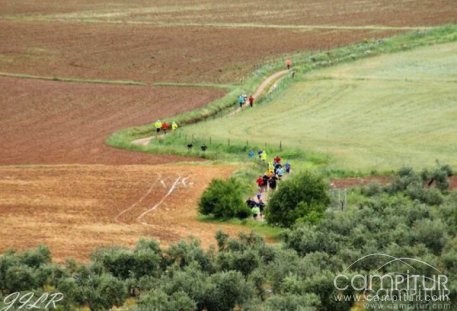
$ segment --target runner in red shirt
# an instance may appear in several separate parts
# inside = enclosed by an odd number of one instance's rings
[[[166,122],[163,122],[162,125],[162,130],[164,133],[165,135],[167,131],[170,127],[170,124]]]
[[[264,183],[263,180],[262,176],[259,176],[257,180],[256,181],[259,187],[261,187],[263,184]]]
[[[292,64],[292,63],[291,59],[287,59],[285,63],[286,63],[286,64],[287,69],[291,69],[290,68]]]
[[[249,98],[249,103],[250,107],[253,107],[254,99],[255,98],[251,95]]]
[[[262,190],[264,185],[264,181],[262,177],[263,176],[259,176],[257,180],[256,181],[257,184],[260,189],[261,192]]]
[[[274,161],[277,165],[278,164],[281,162],[281,158],[278,156],[277,155],[274,159]]]

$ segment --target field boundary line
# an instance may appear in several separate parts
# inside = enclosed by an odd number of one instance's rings
[[[149,225],[149,224],[143,221],[141,221],[141,217],[142,218],[148,214],[153,211],[157,208],[173,193],[176,188],[176,187],[181,179],[181,176],[178,176],[174,183],[171,186],[167,193],[163,196],[159,202],[154,205],[154,206],[147,210],[137,217],[137,221],[145,225]]]
[[[228,89],[229,90],[234,88],[237,85],[231,84],[227,84],[207,83],[190,83],[170,82],[156,82],[151,84],[154,86],[165,87],[182,87],[205,88],[209,88]]]
[[[446,79],[424,78],[409,77],[405,78],[392,78],[388,77],[384,78],[380,77],[378,78],[367,76],[333,76],[330,75],[326,76],[318,76],[306,78],[301,81],[308,82],[313,82],[333,80],[338,81],[371,81],[394,82],[421,82],[428,83],[432,82],[445,83],[457,83],[457,79]]]
[[[117,85],[140,86],[147,86],[147,83],[143,82],[136,81],[130,80],[103,80],[93,79],[71,78],[59,77],[43,76],[39,76],[26,74],[14,73],[0,72],[0,77],[6,77],[26,79],[30,79],[50,81],[72,83],[79,83],[100,84]]]
[[[232,28],[230,29],[243,28],[272,29],[299,30],[306,30],[310,31],[317,30],[376,30],[385,31],[390,30],[394,31],[399,30],[407,30],[411,31],[418,30],[424,30],[434,28],[430,26],[400,26],[378,25],[325,25],[303,24],[270,24],[248,23],[224,23],[178,22],[143,21],[119,20],[109,20],[92,16],[90,17],[54,16],[53,15],[40,17],[30,16],[19,17],[11,16],[4,17],[0,19],[11,21],[27,21],[50,22],[61,22],[76,23],[74,22],[93,24],[112,24],[135,25],[148,25],[160,27],[201,27],[224,28]]]
[[[155,181],[153,182],[148,190],[142,197],[127,208],[122,211],[115,217],[115,221],[118,223],[125,224],[124,222],[119,221],[119,217],[121,216],[135,207],[145,199],[152,191],[156,185],[159,180],[161,180],[162,175],[160,174],[156,174],[157,177]]]

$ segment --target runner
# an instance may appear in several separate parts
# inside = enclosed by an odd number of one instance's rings
[[[278,163],[277,162],[274,166],[274,174],[278,174],[276,173],[280,170],[278,169],[282,169],[282,165]]]
[[[173,131],[174,131],[178,128],[178,124],[174,121],[174,123],[173,121],[171,126]]]
[[[262,176],[259,176],[257,180],[256,181],[257,184],[260,190],[261,193],[263,189],[265,184],[264,179],[263,180]]]
[[[291,166],[289,162],[287,161],[285,165],[285,170],[287,174],[290,173]]]
[[[268,161],[267,160],[267,155],[266,151],[263,151],[261,155],[261,160],[264,162]]]
[[[290,69],[292,65],[292,63],[291,59],[287,59],[285,63],[286,63],[287,70],[288,69]]]
[[[263,159],[262,158],[262,156],[263,150],[259,150],[258,153],[259,160]]]
[[[279,180],[281,180],[281,179],[284,174],[284,168],[283,170],[282,166],[279,166],[277,169],[276,173],[277,173]]]
[[[251,210],[254,219],[257,220],[257,218],[260,213],[260,208],[258,206],[254,206]]]
[[[269,176],[267,171],[262,177],[263,181],[263,185],[262,187],[265,193],[266,189],[267,191],[267,187],[269,180]]]
[[[265,205],[261,199],[259,199],[259,201],[256,205],[258,208],[259,206],[260,213],[260,217],[262,217],[264,213]]]
[[[275,176],[277,175],[273,175],[269,180],[269,187],[273,192],[276,188],[277,184],[277,179],[279,179]]]
[[[277,155],[274,159],[274,163],[276,164],[280,164],[281,162],[281,158]]]
[[[249,199],[246,200],[246,204],[250,209],[251,207],[251,209],[257,205],[257,203],[253,200],[249,198]]]
[[[245,102],[245,99],[243,95],[240,95],[238,99],[239,106],[241,109],[244,104]]]
[[[249,98],[249,104],[252,109],[254,102],[254,97],[251,95]]]
[[[158,120],[154,123],[155,129],[156,127],[156,132],[159,133],[162,127],[162,122],[159,120]]]
[[[164,133],[165,134],[166,134],[170,127],[170,124],[166,122],[163,122],[161,128]]]

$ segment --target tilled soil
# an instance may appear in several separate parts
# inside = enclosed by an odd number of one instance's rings
[[[162,165],[156,166],[112,165],[61,165],[63,166],[0,167],[0,253],[10,248],[22,250],[44,244],[49,246],[55,260],[61,261],[68,257],[86,261],[94,249],[101,246],[117,245],[133,247],[140,237],[158,240],[164,247],[192,235],[199,239],[204,247],[215,244],[214,236],[217,230],[221,229],[231,234],[248,229],[231,225],[204,223],[197,221],[197,202],[202,191],[213,178],[226,178],[232,173],[234,167],[214,166],[206,166]]]

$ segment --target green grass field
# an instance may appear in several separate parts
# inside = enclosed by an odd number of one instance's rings
[[[278,146],[280,140],[284,147],[329,155],[329,168],[336,169],[366,171],[375,170],[387,170],[405,165],[424,167],[433,165],[437,159],[441,162],[456,166],[457,160],[457,48],[456,42],[423,47],[409,51],[383,55],[299,75],[287,88],[263,104],[234,116],[198,123],[184,128],[182,135],[207,138],[211,136],[212,141],[226,141],[230,139],[232,144],[248,142],[262,146],[266,143]]]

